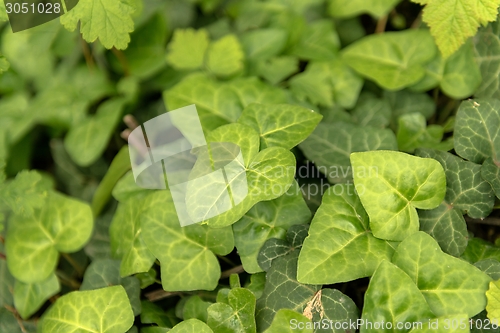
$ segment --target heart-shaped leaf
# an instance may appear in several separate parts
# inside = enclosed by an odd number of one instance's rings
[[[437,160],[416,157],[401,152],[383,151],[375,151],[350,154],[354,172],[354,182],[361,201],[370,219],[370,227],[375,237],[390,240],[400,241],[419,230],[418,216],[415,208],[424,209],[436,208],[444,198],[446,190],[446,182],[444,170]]]
[[[433,312],[439,316],[451,315],[459,313],[464,313],[471,317],[482,311],[486,305],[485,293],[491,278],[472,265],[464,261],[446,254],[441,251],[437,242],[430,236],[423,232],[417,232],[400,243],[391,261],[408,274],[421,291]]]
[[[30,218],[15,214],[10,221],[5,245],[8,265],[9,269],[16,279],[28,283],[39,282],[47,279],[54,270],[58,259],[58,252],[70,253],[79,250],[90,238],[93,226],[92,212],[89,205],[54,192],[50,192],[43,207],[35,212]]]
[[[168,291],[178,291],[202,289],[207,290],[213,290],[217,285],[221,274],[220,267],[215,254],[225,255],[232,251],[234,243],[231,227],[212,229],[205,225],[194,224],[184,227],[180,225],[172,199],[169,191],[159,191],[148,196],[149,208],[141,214],[141,227],[143,231],[143,238],[149,249],[161,263],[161,275],[163,288]]]
[[[14,304],[16,309],[24,320],[29,317],[41,307],[45,301],[60,291],[60,284],[55,274],[51,274],[46,280],[40,282],[30,283],[25,283],[17,280],[14,287]]]
[[[241,332],[256,333],[255,315],[255,304],[256,300],[254,294],[250,291],[244,288],[236,288],[229,291],[228,298],[228,304],[224,303],[216,303],[211,305],[208,309],[208,318],[207,323],[214,331],[224,333],[234,333]]]
[[[388,242],[374,237],[369,229],[369,219],[352,185],[345,185],[341,187],[337,185],[331,188],[323,195],[322,202],[311,223],[309,234],[304,243],[299,256],[297,278],[301,283],[316,284],[331,284],[350,281],[363,277],[371,276],[382,260],[390,260],[394,251],[393,245]]]
[[[122,286],[114,286],[90,291],[78,291],[69,293],[59,298],[56,302],[42,317],[40,324],[39,332],[44,333],[66,333],[79,331],[101,333],[123,333],[133,326],[134,316],[126,292]]]

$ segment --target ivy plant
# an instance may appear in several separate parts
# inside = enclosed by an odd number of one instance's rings
[[[412,332],[500,332],[500,41],[499,0],[166,0],[64,0],[62,14],[34,27],[21,10],[23,2],[0,1],[0,332],[18,333],[137,333]],[[208,163],[194,162],[183,206],[196,223],[181,226],[173,178],[167,179],[163,190],[138,186],[130,148],[139,146],[131,133],[153,118],[194,104],[206,147],[187,150],[189,157],[207,157]],[[236,176],[213,156],[220,142],[240,148]],[[211,186],[204,168],[224,174],[224,185]],[[154,138],[149,138],[141,154],[154,156]],[[244,178],[245,194],[231,185],[235,178]],[[18,19],[24,18],[31,28],[17,32]],[[223,190],[232,206],[227,210],[220,204]]]

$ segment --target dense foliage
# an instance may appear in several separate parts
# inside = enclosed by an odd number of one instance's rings
[[[35,332],[151,333],[170,332],[380,332],[500,332],[500,241],[498,237],[500,186],[500,22],[496,22],[500,0],[152,0],[81,0],[62,17],[24,31],[13,33],[3,1],[0,10],[0,333]],[[170,190],[146,190],[135,183],[126,139],[137,126],[162,113],[195,104],[207,143],[231,142],[241,149],[249,192],[234,208],[181,228]],[[197,199],[216,207],[218,193],[194,192],[187,206],[192,215],[207,217],[207,210]]]

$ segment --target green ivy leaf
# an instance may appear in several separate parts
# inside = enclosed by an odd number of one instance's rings
[[[400,243],[392,259],[393,263],[408,274],[421,291],[433,312],[438,316],[451,315],[459,313],[464,313],[471,317],[483,310],[486,304],[485,293],[491,278],[477,268],[466,262],[443,253],[440,249],[437,242],[430,236],[421,231],[410,236]]]
[[[299,256],[297,278],[301,283],[316,284],[331,284],[349,281],[364,277],[371,276],[382,260],[390,260],[395,248],[388,242],[374,237],[369,229],[369,219],[352,185],[336,185],[328,190],[323,196],[321,205],[313,218],[309,232]]]
[[[493,321],[497,323],[500,321],[500,304],[499,300],[500,296],[500,289],[499,287],[500,281],[490,281],[489,288],[486,292],[487,303],[486,308],[488,318]]]
[[[155,259],[154,255],[148,249],[143,239],[140,218],[142,213],[145,209],[149,209],[149,206],[145,199],[140,199],[133,197],[126,201],[119,203],[116,212],[113,217],[109,230],[109,234],[111,243],[111,251],[114,257],[121,259],[120,270],[120,274],[122,277],[142,272],[147,272],[153,264]]]
[[[309,302],[320,288],[320,286],[306,285],[300,283],[296,280],[297,268],[298,250],[278,258],[273,261],[271,269],[266,273],[266,283],[263,295],[257,302],[256,315],[257,329],[260,331],[267,329],[271,324],[276,313],[283,308],[288,308],[299,312],[303,311]]]
[[[476,262],[474,265],[475,266],[488,275],[494,280],[499,280],[500,278],[500,263],[498,260],[490,258],[491,259],[487,259]]]
[[[6,305],[11,306],[14,304],[13,299],[13,293],[14,289],[15,279],[11,274],[8,269],[6,260],[0,259],[0,308],[2,308]],[[0,249],[4,250],[2,246],[0,246]]]
[[[299,146],[309,160],[315,163],[319,171],[326,175],[330,182],[342,182],[352,178],[352,168],[349,158],[352,152],[376,150],[397,150],[396,138],[393,132],[387,129],[382,129],[367,127],[363,127],[342,122],[330,124],[320,123],[309,137]]]
[[[99,333],[124,333],[133,325],[134,317],[126,292],[122,286],[114,286],[90,291],[81,291],[71,292],[59,298],[56,302],[42,317],[39,331],[42,333],[63,333],[79,331],[78,330]],[[85,312],[85,316],[80,315]]]
[[[133,2],[122,0],[118,1],[108,0],[80,0],[74,8],[61,17],[61,22],[66,29],[74,32],[80,20],[80,30],[84,39],[91,43],[98,39],[104,47],[110,49],[114,47],[121,50],[126,49],[130,39],[129,33],[134,30],[134,23],[131,16],[136,11]]]
[[[71,128],[64,140],[64,145],[68,153],[74,162],[80,166],[88,166],[95,162],[101,155],[106,148],[113,132],[120,119],[126,100],[121,98],[115,98],[107,101],[100,105],[95,116],[89,118],[78,125]]]
[[[473,39],[475,51],[475,60],[479,66],[482,78],[481,84],[475,93],[475,96],[481,98],[500,98],[500,21],[489,23],[486,27],[480,29]]]
[[[139,280],[135,277],[130,277],[120,278],[120,261],[109,259],[98,259],[91,262],[85,272],[82,284],[80,288],[81,291],[92,290],[111,286],[120,285],[124,287],[135,315],[141,314],[140,285]]]
[[[0,183],[2,186],[0,189],[0,209],[4,206],[8,207],[16,214],[27,216],[33,215],[36,209],[40,208],[44,205],[47,194],[47,190],[41,181],[42,179],[40,174],[35,171],[22,171],[17,174],[15,179],[2,185],[4,177],[0,177]],[[3,173],[3,167],[0,165],[0,169]]]
[[[495,163],[492,158],[486,159],[481,168],[481,174],[482,178],[486,180],[491,186],[497,197],[500,198],[500,163]]]
[[[0,310],[0,332],[19,333],[37,333],[37,328],[35,323],[30,321],[28,322],[24,321],[20,321],[13,313],[2,307]]]
[[[433,159],[425,159],[399,152],[385,151],[351,153],[351,160],[354,172],[354,182],[361,201],[370,219],[370,227],[375,237],[390,240],[401,240],[419,230],[418,216],[415,208],[424,209],[436,208],[444,198],[446,189],[445,174],[441,165]]]
[[[398,90],[411,85],[417,82],[426,74],[423,66],[433,58],[435,54],[435,49],[433,41],[428,31],[422,30],[407,30],[399,32],[389,32],[382,34],[370,35],[346,47],[342,52],[342,57],[345,62],[360,74],[378,83],[382,88],[390,90]]]
[[[241,42],[246,55],[249,60],[264,60],[280,54],[284,48],[288,37],[286,31],[279,29],[271,28],[269,29],[259,29],[246,32],[241,37]]]
[[[26,319],[38,310],[45,302],[48,299],[60,291],[60,285],[56,276],[53,272],[46,280],[33,283],[25,283],[17,280],[14,287],[14,304],[16,309],[22,318]]]
[[[275,146],[290,149],[300,143],[311,133],[322,118],[320,114],[302,107],[286,104],[271,105],[253,103],[246,107],[238,120],[239,123],[253,127],[260,135],[261,149]]]
[[[489,157],[493,158],[496,163],[499,158],[500,152],[500,133],[498,130],[500,127],[500,101],[492,99],[481,99],[477,100],[470,100],[462,102],[457,113],[454,132],[455,148],[457,154],[466,159],[476,163],[481,163]]]
[[[392,115],[391,124],[394,129],[397,127],[397,121],[399,117],[405,114],[416,113],[420,113],[424,115],[426,119],[432,118],[436,110],[436,106],[432,98],[428,95],[424,93],[416,93],[406,90],[401,91],[394,92],[384,91],[383,93],[383,97],[388,100],[392,110]]]
[[[290,54],[296,56],[301,59],[312,60],[330,60],[336,57],[338,50],[340,47],[340,42],[338,37],[334,28],[333,22],[325,19],[326,20],[317,20],[308,25],[302,34],[301,38],[291,51]]]
[[[379,98],[370,93],[362,93],[359,98],[355,108],[351,111],[352,118],[357,125],[362,126],[369,126],[379,128],[384,128],[389,125],[392,114],[391,106],[386,98]]]
[[[441,142],[444,132],[443,127],[439,125],[431,125],[427,126],[426,118],[420,113],[411,113],[400,116],[398,122],[399,124],[397,134],[398,146],[400,151],[412,153],[417,148],[423,147],[450,150],[453,148],[453,142],[449,141]]]
[[[499,0],[488,0],[484,1],[480,0],[465,1],[461,0],[448,0],[444,1],[436,0],[429,0],[424,2],[425,6],[422,18],[430,27],[430,31],[436,42],[444,58],[447,58],[460,48],[460,46],[466,42],[467,38],[471,37],[475,35],[480,25],[485,25],[489,22],[496,20],[498,7],[500,4]],[[414,2],[420,3],[422,2],[414,0]]]
[[[378,267],[372,277],[365,295],[365,299],[361,319],[373,323],[380,323],[383,321],[387,323],[392,323],[391,329],[378,328],[367,326],[361,326],[361,332],[401,332],[395,328],[398,323],[415,323],[420,321],[426,324],[430,318],[435,317],[421,292],[407,274],[402,270],[393,264],[384,260]]]
[[[329,0],[329,6],[328,11],[331,16],[340,18],[351,17],[364,13],[368,13],[375,17],[379,18],[383,16],[388,14],[400,1],[401,0],[385,0],[369,1],[357,0],[353,1],[345,0]]]
[[[295,311],[287,309],[280,309],[276,314],[271,324],[265,333],[313,333],[312,324],[310,319],[299,313]]]
[[[184,321],[176,325],[172,330],[168,331],[170,333],[213,333],[209,326],[202,322],[196,319],[191,319]]]
[[[206,56],[206,63],[208,70],[209,70],[218,76],[226,77],[235,74],[243,69],[244,54],[241,46],[237,38],[233,35],[227,35],[210,44]]]
[[[203,66],[205,54],[209,44],[209,40],[208,33],[205,29],[195,30],[191,28],[186,29],[178,29],[176,30],[168,47],[167,62],[177,69],[184,70],[196,69]]]
[[[318,61],[310,62],[305,71],[296,75],[289,81],[291,91],[301,100],[308,99],[311,103],[325,106],[332,106],[337,104],[346,108],[350,108],[354,107],[363,84],[363,80],[345,64],[347,63],[339,58],[336,58],[329,61]]]
[[[244,288],[236,288],[229,291],[228,298],[228,304],[224,303],[216,303],[211,305],[208,309],[208,318],[207,323],[214,331],[224,333],[234,333],[241,332],[256,333],[255,315],[255,306],[256,298],[252,292]]]
[[[10,221],[5,243],[8,267],[15,278],[29,284],[46,280],[54,270],[58,259],[58,252],[70,253],[79,250],[90,238],[93,226],[92,212],[89,205],[50,191],[44,206],[35,212],[32,217],[24,217],[20,215],[14,215]]]
[[[298,71],[298,59],[294,57],[288,56],[284,56],[280,57],[274,57],[266,60],[258,61],[255,69],[255,73],[268,81],[274,85],[282,81],[289,76]]]
[[[179,321],[173,321],[171,317],[169,317],[167,313],[160,307],[151,302],[147,301],[141,301],[141,306],[142,310],[140,316],[141,323],[146,324],[155,324],[159,326],[166,327],[172,327]]]
[[[206,310],[214,303],[204,301],[197,295],[195,295],[190,297],[184,304],[182,311],[183,316],[181,317],[185,320],[189,319],[194,318],[198,319],[204,322],[208,322],[207,321],[209,314]]]
[[[283,239],[287,229],[293,225],[305,223],[309,221],[311,214],[303,198],[297,183],[293,181],[293,184],[285,194],[273,200],[259,202],[253,207],[237,222],[233,226],[235,245],[237,249],[245,271],[249,273],[256,273],[262,271],[257,262],[257,257],[259,252],[265,241],[271,238],[278,238]]]
[[[468,242],[467,247],[463,253],[462,258],[469,262],[474,263],[482,260],[489,259],[494,259],[500,262],[500,249],[492,244],[482,239],[478,238],[471,238]]]
[[[181,228],[172,199],[168,191],[161,191],[152,194],[146,198],[149,202],[148,209],[143,212],[141,218],[141,227],[143,231],[143,238],[149,249],[161,263],[161,274],[163,288],[168,291],[184,291],[201,289],[206,290],[213,290],[217,286],[220,275],[220,266],[214,254],[225,255],[232,251],[234,243],[231,227],[212,229],[205,225],[196,224]]]

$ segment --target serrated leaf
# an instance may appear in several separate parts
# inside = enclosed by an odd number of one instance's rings
[[[177,324],[171,331],[170,329],[169,333],[213,333],[209,326],[202,322],[196,319],[190,319]]]
[[[110,138],[119,121],[126,100],[121,98],[117,98],[105,102],[99,106],[96,115],[84,121],[77,126],[71,128],[65,138],[64,143],[66,150],[76,164],[80,166],[88,166],[96,161],[107,147]]]
[[[420,321],[425,324],[429,319],[435,317],[428,305],[425,298],[412,280],[404,271],[387,261],[385,259],[378,267],[370,281],[365,295],[365,299],[361,319],[373,323],[390,322],[392,326],[386,325],[378,328],[374,325],[370,326],[366,325],[361,326],[360,332],[366,333],[371,332],[401,332],[395,328],[398,323],[415,323]]]
[[[475,266],[488,275],[494,280],[499,280],[500,278],[500,263],[498,260],[490,258],[491,259],[487,259],[476,262],[474,265]]]
[[[292,253],[274,260],[271,268],[266,275],[266,285],[262,297],[257,301],[256,314],[257,329],[260,331],[267,329],[271,324],[276,313],[283,308],[288,308],[302,313],[308,302],[320,288],[320,286],[308,285],[301,284],[296,280],[297,268],[298,251],[293,251]]]
[[[310,219],[311,214],[303,198],[297,183],[293,181],[293,184],[285,194],[271,201],[263,201],[258,203],[253,207],[237,222],[233,226],[235,245],[237,249],[245,271],[249,273],[256,273],[262,271],[257,262],[257,258],[259,251],[266,240],[272,238],[284,238],[287,229],[293,225],[305,223]]]
[[[330,15],[334,17],[341,17],[339,18],[352,17],[364,13],[368,13],[375,17],[379,18],[389,13],[400,1],[401,0],[379,0],[369,1],[357,0],[353,1],[345,0],[330,0],[328,10]]]
[[[38,310],[45,302],[48,299],[60,291],[60,284],[55,274],[51,274],[46,280],[34,283],[25,283],[17,280],[14,286],[14,305],[20,316],[25,320]]]
[[[120,268],[120,274],[122,277],[142,272],[147,272],[153,264],[155,259],[154,255],[148,249],[143,239],[140,220],[141,214],[145,209],[150,209],[148,204],[144,199],[133,198],[119,203],[116,212],[113,217],[109,230],[109,234],[111,243],[111,251],[114,257],[121,259]]]
[[[195,30],[191,28],[186,29],[177,29],[174,33],[173,37],[168,47],[167,62],[177,69],[182,70],[188,70],[200,68],[204,62],[205,53],[209,44],[209,40],[208,33],[205,29]]]
[[[425,74],[424,65],[434,57],[436,50],[431,36],[428,31],[422,30],[406,30],[398,32],[389,32],[367,36],[345,48],[342,52],[342,57],[345,62],[360,74],[375,81],[383,88],[389,90],[398,90],[411,85],[419,81]]]
[[[319,171],[323,173],[332,182],[341,182],[351,179],[353,172],[349,158],[352,152],[389,149],[397,150],[396,137],[392,131],[385,129],[380,129],[368,127],[363,127],[342,122],[328,124],[320,123],[309,137],[299,146],[309,160],[315,164]]]
[[[276,314],[271,324],[265,333],[313,333],[312,324],[310,319],[299,313],[295,311],[287,309],[280,309]]]
[[[493,99],[478,99],[476,100],[470,100],[462,102],[457,112],[454,134],[455,148],[457,154],[466,159],[476,163],[481,163],[490,156],[497,164],[500,153],[500,101]]]
[[[70,253],[79,250],[90,238],[93,226],[92,212],[87,204],[50,191],[45,205],[30,217],[24,217],[20,215],[15,215],[10,219],[5,243],[8,267],[10,271],[17,279],[27,283],[39,282],[45,280],[55,269],[58,258],[58,252]]]
[[[168,291],[179,291],[203,289],[212,291],[217,286],[220,275],[220,267],[214,253],[221,255],[226,255],[234,248],[234,242],[231,227],[212,229],[205,225],[191,225],[181,228],[172,199],[168,191],[159,191],[148,196],[149,208],[141,214],[141,227],[143,231],[143,238],[149,249],[161,263],[161,275],[163,288]]]
[[[75,30],[80,20],[80,30],[84,39],[88,42],[94,42],[97,38],[105,48],[111,49],[113,47],[124,50],[130,41],[130,34],[134,29],[134,23],[131,16],[136,9],[130,1],[122,0],[117,1],[109,0],[79,0],[76,6],[71,10],[61,17],[61,22],[65,28],[71,31]]]
[[[207,323],[214,331],[222,333],[236,333],[241,332],[256,333],[255,314],[255,306],[256,298],[252,292],[244,288],[236,288],[229,291],[228,298],[228,304],[224,303],[216,303],[211,305],[208,309],[208,318]]]
[[[346,62],[338,58],[327,61],[315,61],[309,63],[305,71],[294,76],[290,81],[290,87],[292,92],[301,100],[307,99],[312,103],[327,106],[339,105],[346,108],[350,108],[354,107],[363,84],[363,80],[352,70],[346,64]]]
[[[453,147],[453,142],[441,142],[444,132],[442,126],[433,124],[428,126],[425,117],[420,113],[412,113],[399,116],[398,125],[397,137],[399,150],[402,151],[412,153],[417,148],[423,147],[428,148],[434,148],[447,150],[451,150]]]
[[[222,76],[223,77],[232,75],[242,70],[243,68],[244,54],[241,46],[237,38],[233,35],[227,35],[210,44],[206,56],[206,65],[209,70],[218,76]]]
[[[64,333],[80,331],[85,331],[99,333],[124,333],[133,325],[134,317],[126,292],[122,286],[114,286],[90,291],[78,291],[69,293],[59,298],[53,306],[44,314],[40,323],[40,327],[39,331],[42,333]],[[80,315],[85,312],[85,316]]]
[[[411,277],[422,293],[433,312],[438,316],[452,315],[459,313],[464,313],[471,317],[483,310],[486,304],[485,293],[491,278],[472,265],[464,261],[446,254],[441,251],[436,241],[430,236],[421,231],[410,236],[400,243],[392,259],[394,263]]]
[[[447,58],[460,48],[460,46],[466,42],[467,38],[471,37],[475,35],[480,25],[485,25],[489,22],[496,20],[498,7],[500,4],[498,0],[474,0],[470,1],[458,0],[448,0],[444,1],[438,0],[430,0],[425,3],[425,7],[422,18],[430,27],[430,31],[444,57]]]
[[[500,21],[489,23],[486,27],[480,29],[473,39],[475,54],[475,60],[479,66],[482,78],[482,81],[479,87],[475,93],[475,96],[481,98],[500,98]]]
[[[120,278],[120,261],[109,259],[99,259],[94,261],[86,268],[82,284],[80,288],[81,291],[92,290],[112,286],[120,285],[124,287],[135,315],[141,314],[140,285],[139,280],[135,277],[130,277]]]
[[[271,105],[253,103],[246,107],[237,122],[239,123],[250,126],[260,134],[261,149],[275,146],[290,149],[300,143],[311,133],[322,118],[320,114],[302,107],[286,104]]]
[[[364,277],[371,276],[382,260],[390,260],[394,250],[393,246],[388,242],[374,237],[369,229],[369,219],[359,199],[355,193],[354,186],[348,184],[342,186],[338,185],[332,187],[323,195],[322,202],[312,221],[308,236],[305,241],[299,256],[297,278],[301,283],[316,284],[331,284],[349,281]]]
[[[47,195],[47,190],[41,181],[42,179],[40,174],[35,171],[22,171],[17,174],[15,179],[5,184],[2,184],[2,188],[0,188],[0,207],[5,205],[11,209],[16,214],[27,216],[33,215],[36,209],[40,208],[44,205]],[[3,182],[0,179],[0,184]]]
[[[445,197],[446,187],[446,180],[444,170],[438,162],[432,159],[425,159],[399,152],[385,151],[376,151],[372,152],[351,153],[351,161],[354,172],[354,182],[361,201],[370,219],[370,227],[375,237],[390,240],[402,240],[406,237],[418,231],[419,227],[418,215],[415,208],[424,209],[436,208]]]
[[[500,321],[500,300],[499,302],[500,294],[500,289],[499,287],[500,281],[491,281],[489,284],[489,288],[486,292],[487,302],[486,309],[488,318],[493,321],[497,323]]]

